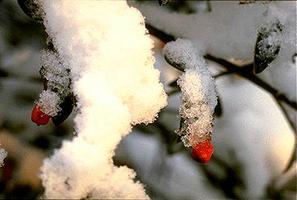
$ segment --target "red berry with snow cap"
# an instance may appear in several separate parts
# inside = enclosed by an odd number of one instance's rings
[[[40,125],[45,125],[49,122],[50,118],[50,116],[42,112],[39,106],[37,105],[35,105],[32,111],[31,118],[31,120],[39,126]]]
[[[210,159],[214,151],[213,144],[212,146],[211,140],[206,140],[204,141],[199,143],[193,148],[192,153],[192,158],[197,161],[203,163],[207,163]]]

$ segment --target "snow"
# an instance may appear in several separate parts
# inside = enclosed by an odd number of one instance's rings
[[[61,60],[61,59],[58,54],[52,51],[46,50],[48,51],[42,51],[41,56],[41,67],[42,67],[40,72],[42,76],[42,78],[46,79],[47,83],[47,89],[48,89],[54,92],[59,96],[63,97],[67,96],[70,92],[69,87],[71,83],[70,82],[69,66],[65,65]]]
[[[215,106],[211,105],[212,101],[215,102],[214,105],[216,105],[216,96],[214,89],[214,83],[208,85],[207,81],[212,80],[209,76],[205,76],[201,75],[194,70],[188,70],[182,75],[178,81],[182,94],[182,104],[180,108],[180,115],[182,119],[184,119],[181,129],[177,134],[182,135],[182,139],[186,147],[193,146],[202,141],[210,138],[212,131],[213,114]],[[210,89],[205,89],[208,87],[213,87],[213,90]],[[207,95],[211,94],[211,98]],[[210,90],[211,93],[206,93]]]
[[[273,43],[278,43],[281,38],[281,46],[279,54],[266,70],[258,76],[270,83],[278,90],[291,98],[290,99],[296,101],[296,72],[288,71],[286,67],[283,67],[283,63],[291,61],[291,57],[296,53],[296,1],[285,1],[258,2],[239,6],[238,1],[211,1],[211,12],[198,12],[194,14],[187,14],[171,12],[159,6],[155,6],[149,2],[131,2],[131,4],[137,7],[143,14],[146,18],[146,22],[156,27],[165,32],[175,36],[190,39],[198,48],[205,49],[205,53],[226,59],[232,59],[242,60],[246,62],[253,62],[257,32],[261,27],[278,20],[283,26],[282,36],[273,37]],[[274,76],[278,76],[279,81],[275,82],[270,75],[275,74]],[[271,42],[270,39],[266,42]]]
[[[264,194],[265,188],[270,181],[281,174],[287,165],[294,147],[294,133],[293,133],[274,100],[266,93],[254,85],[245,80],[226,77],[221,77],[216,83],[218,92],[221,98],[224,111],[222,117],[216,119],[214,124],[215,136],[213,139],[214,145],[216,148],[216,155],[220,157],[228,162],[232,162],[232,157],[227,155],[229,150],[234,150],[244,169],[244,175],[247,187],[246,190],[246,197],[253,199],[257,198]]]
[[[70,67],[73,92],[77,99],[78,114],[75,118],[76,137],[71,141],[65,141],[60,149],[56,151],[51,157],[45,160],[41,172],[41,176],[46,198],[135,198],[148,198],[141,183],[134,181],[135,171],[124,166],[118,167],[113,165],[112,160],[115,148],[122,138],[130,132],[132,125],[139,123],[149,123],[155,120],[160,109],[167,104],[166,97],[163,87],[159,80],[160,72],[153,68],[154,60],[152,53],[153,44],[144,27],[144,20],[141,14],[136,9],[129,7],[125,1],[75,1],[66,0],[64,1],[42,1],[42,6],[45,13],[44,22],[47,32],[51,38],[59,56],[61,65]]]
[[[120,144],[117,150],[117,159],[124,160],[136,170],[138,175],[146,184],[150,189],[154,191],[152,199],[169,199],[173,200],[188,199],[222,199],[224,198],[220,191],[213,188],[208,184],[206,184],[207,180],[203,175],[203,174],[198,167],[196,162],[193,162],[189,157],[188,152],[183,152],[170,155],[170,156],[166,154],[166,145],[160,141],[158,137],[150,134],[144,134],[135,130],[124,139]],[[139,151],[135,151],[135,149],[139,149]]]
[[[187,67],[188,68],[195,68],[197,64],[198,65],[203,62],[200,57],[199,57],[201,53],[194,47],[190,40],[182,39],[178,39],[174,42],[171,42],[167,43],[163,49],[163,53],[165,57],[171,61],[173,61],[177,64],[182,66],[183,68]],[[196,60],[201,59],[198,61]]]
[[[68,65],[63,63],[63,62],[59,55],[55,51],[51,50],[45,50],[41,52],[41,66],[40,73],[45,85],[44,89],[40,95],[37,104],[41,109],[44,113],[52,117],[56,116],[61,109],[60,105],[63,101],[71,92],[71,85],[70,70]]]
[[[37,104],[41,109],[42,112],[50,116],[54,116],[62,109],[59,107],[60,101],[60,100],[59,96],[55,93],[51,91],[47,90],[43,90],[39,97],[39,102],[38,100]]]
[[[151,24],[164,31],[177,37],[181,37],[189,39],[197,46],[218,57],[229,58],[234,58],[246,60],[252,60],[255,42],[256,40],[256,32],[258,25],[260,25],[259,19],[262,19],[263,13],[267,6],[258,2],[256,7],[253,4],[241,6],[235,1],[225,2],[219,1],[215,1],[211,3],[212,12],[198,12],[195,14],[184,14],[171,12],[166,10],[161,7],[153,6],[148,3],[138,3],[132,4],[140,9],[144,16],[146,16],[146,21]],[[174,23],[169,23],[170,21],[174,21]]]
[[[281,47],[282,32],[283,26],[278,19],[270,24],[261,26],[260,30],[258,31],[258,35],[256,43],[255,51],[255,55],[254,60],[255,58],[256,73],[259,73],[263,71],[277,56]]]
[[[240,191],[243,197],[251,199],[257,199],[265,195],[266,186],[273,179],[282,174],[294,149],[294,133],[290,128],[278,107],[269,95],[248,81],[231,76],[231,77],[226,76],[216,80],[217,90],[220,96],[223,107],[223,116],[215,119],[213,138],[213,142],[216,150],[214,154],[225,162],[231,165],[237,159],[242,169],[242,174],[234,167],[239,176],[242,176],[246,188]],[[126,160],[131,160],[131,164],[142,178],[144,182],[161,192],[157,196],[161,194],[170,199],[227,199],[221,192],[221,188],[211,186],[196,162],[191,163],[190,159],[186,157],[186,153],[177,153],[170,155],[166,154],[166,147],[164,143],[158,144],[161,140],[151,135],[145,134],[131,133],[123,142],[120,146],[123,154],[128,157]],[[166,112],[161,116],[162,124],[166,124],[170,129],[176,122],[176,113],[170,114]],[[179,102],[174,100],[180,98],[179,94],[169,97],[169,106],[173,108],[177,108]],[[214,168],[215,173],[223,169],[211,160],[206,168]],[[233,150],[236,157],[228,153]],[[142,151],[134,151],[140,147]],[[162,166],[161,174],[159,171]],[[175,118],[169,121],[169,118]],[[210,63],[210,67],[214,66]]]
[[[178,39],[176,41],[167,43],[163,51],[165,58],[169,60],[169,63],[175,63],[182,66],[185,70],[185,73],[180,76],[177,83],[180,87],[182,95],[182,104],[179,112],[182,123],[181,129],[177,133],[182,136],[181,139],[186,147],[194,146],[199,143],[211,137],[213,122],[213,115],[215,107],[217,103],[217,93],[216,95],[214,80],[206,66],[206,64],[199,51],[194,47],[190,40]]]
[[[0,148],[0,166],[1,168],[4,164],[4,160],[7,156],[7,152],[2,148]]]
[[[231,163],[236,159],[227,153],[233,149],[240,161],[244,174],[243,178],[248,187],[242,192],[245,198],[255,199],[262,198],[266,193],[266,186],[279,176],[283,171],[294,148],[294,135],[276,104],[269,95],[254,85],[235,76],[217,78],[216,83],[223,107],[223,115],[215,121],[213,142],[216,149],[215,154],[226,162]],[[296,43],[289,43],[296,40],[296,31],[291,30],[296,28],[295,13],[292,18],[291,11],[296,11],[296,2],[270,2],[266,4],[254,3],[247,5],[238,5],[238,1],[232,4],[230,9],[219,2],[211,2],[213,12],[222,6],[221,16],[209,23],[204,15],[208,16],[214,14],[199,12],[191,15],[169,14],[156,13],[157,6],[141,11],[146,15],[146,19],[155,25],[166,26],[163,30],[173,33],[172,28],[183,27],[179,30],[190,36],[196,47],[201,47],[201,34],[205,43],[212,43],[214,48],[212,54],[229,56],[234,57],[242,52],[251,60],[256,38],[257,31],[262,23],[256,28],[248,28],[253,19],[260,20],[253,15],[262,16],[263,8],[269,7],[266,17],[270,21],[270,16],[277,17],[284,25],[283,36],[285,40],[278,56],[264,72],[258,76],[287,94],[291,100],[296,99],[296,63],[291,62],[292,56],[296,51]],[[212,187],[202,171],[198,170],[197,163],[191,162],[188,153],[167,155],[164,143],[160,143],[160,138],[155,135],[150,135],[151,140],[147,139],[148,134],[128,134],[125,140],[125,149],[121,153],[133,160],[133,168],[137,173],[137,177],[143,177],[142,182],[147,184],[147,188],[154,188],[159,191],[155,199],[162,199],[163,195],[168,199],[225,199],[221,188]],[[0,38],[1,64],[9,73],[9,77],[1,79],[0,106],[0,119],[2,123],[8,121],[19,128],[18,136],[24,143],[30,141],[39,134],[49,134],[52,124],[46,127],[38,127],[31,123],[29,118],[33,100],[27,102],[17,95],[26,94],[31,97],[38,97],[37,92],[42,90],[42,83],[29,81],[32,76],[38,76],[40,53],[38,48],[42,45],[35,43],[41,41],[38,37],[34,37],[23,44],[15,47],[8,46],[5,35],[10,33],[8,24],[13,24],[3,18],[0,27]],[[168,112],[162,114],[162,123],[173,130],[179,127],[177,116],[180,99],[180,93],[169,97],[169,105]],[[61,176],[57,176],[56,182],[52,178],[52,184],[56,186],[66,172],[63,167],[59,167],[63,160],[67,163],[73,158],[66,149],[67,158],[62,156],[50,167],[62,169]],[[88,157],[93,159],[93,155],[88,155],[91,151],[83,150],[83,144],[76,148],[71,149],[80,159],[72,159],[78,166],[81,161],[89,165],[83,158]],[[169,82],[177,78],[178,71],[164,65],[161,75]],[[101,171],[101,166],[80,172],[78,177],[82,177],[82,173],[94,176],[93,171]],[[294,123],[296,121],[296,111],[283,103],[290,112]],[[11,17],[8,13],[0,12],[1,16]],[[216,31],[208,33],[204,36],[205,29]],[[214,171],[220,171],[220,167],[214,165]],[[29,19],[22,15],[18,15],[21,20]],[[230,15],[231,20],[225,20],[225,15]],[[205,26],[199,26],[203,18]],[[100,181],[101,185],[105,185],[108,181]],[[156,161],[159,157],[163,159],[161,163]],[[160,172],[160,167],[164,168],[165,173]],[[72,171],[68,174],[74,175],[74,170],[70,167]],[[90,94],[95,90],[91,87]],[[212,167],[212,161],[207,165]],[[12,1],[18,9],[17,3]],[[241,45],[236,47],[235,42]],[[9,3],[4,0],[2,4]],[[217,28],[211,27],[213,23]],[[58,184],[64,185],[63,181]],[[117,113],[116,109],[111,111]],[[297,172],[293,166],[293,171]]]

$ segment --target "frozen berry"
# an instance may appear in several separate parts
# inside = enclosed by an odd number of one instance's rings
[[[204,141],[199,143],[193,148],[192,153],[192,158],[197,161],[203,163],[207,163],[210,159],[212,155],[214,150],[212,145],[211,140],[206,140]]]
[[[49,122],[50,118],[50,116],[46,114],[41,111],[39,106],[35,105],[32,111],[31,118],[32,121],[38,125],[45,125]]]

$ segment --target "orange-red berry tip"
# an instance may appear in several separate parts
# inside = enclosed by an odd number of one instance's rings
[[[31,120],[39,126],[40,125],[46,125],[49,121],[51,117],[48,115],[42,112],[39,106],[35,105],[33,108],[31,115]]]
[[[213,144],[212,146],[211,140],[205,140],[205,141],[198,143],[192,150],[192,158],[197,161],[201,163],[208,163],[208,162],[211,158],[212,155],[214,151]]]

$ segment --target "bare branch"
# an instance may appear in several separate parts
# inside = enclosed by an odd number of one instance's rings
[[[158,38],[164,42],[166,43],[172,41],[174,41],[176,39],[175,36],[173,36],[162,31],[151,25],[147,23],[145,23],[145,25],[146,29],[150,32],[148,33]]]

